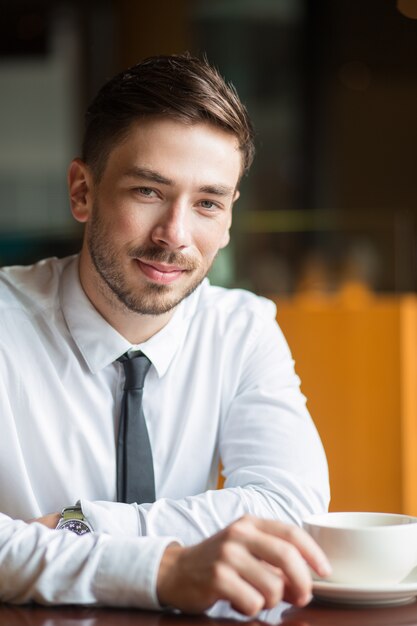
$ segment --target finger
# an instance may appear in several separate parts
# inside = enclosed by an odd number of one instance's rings
[[[40,523],[49,528],[52,529],[56,528],[57,525],[60,518],[60,514],[58,513],[52,513],[54,514],[49,514],[39,518],[34,518],[27,521],[27,523],[36,523],[34,522]]]
[[[307,605],[311,602],[313,598],[312,588],[311,586],[309,592],[302,597],[299,596],[294,590],[285,574],[283,572],[283,582],[284,586],[283,595],[283,600],[289,603],[298,607],[303,607]]]
[[[287,578],[284,573],[280,568],[273,566],[268,563],[264,562],[264,566],[281,578],[284,587],[282,599],[291,604],[297,604],[300,606],[304,606],[310,602],[312,598],[310,594],[307,594],[304,602],[300,603],[298,599],[291,588],[290,584]]]
[[[283,540],[296,547],[299,552],[305,560],[319,576],[325,577],[331,574],[331,566],[325,554],[322,550],[307,532],[298,526],[286,524],[278,521],[272,520],[258,519],[254,518],[256,527],[267,534],[273,535]]]
[[[284,581],[281,569],[271,566],[270,564],[255,557],[248,551],[247,547],[236,543],[231,543],[223,547],[223,557],[229,566],[246,582],[258,591],[262,596],[264,600],[264,606],[267,608],[272,608],[282,600],[284,589]]]
[[[265,607],[265,600],[263,596],[256,588],[246,581],[231,567],[223,565],[222,572],[217,587],[218,598],[224,600],[229,601],[235,610],[247,616],[254,616]]]
[[[304,605],[311,600],[312,583],[310,571],[302,555],[296,546],[285,539],[262,531],[247,522],[247,527],[242,523],[233,529],[234,540],[229,545],[231,556],[238,548],[246,554],[256,558],[282,570],[288,580],[288,584],[295,599],[297,605]],[[252,580],[249,566],[246,565],[246,575],[248,580]],[[239,572],[244,576],[244,572],[240,567]],[[246,563],[241,556],[242,563]],[[264,579],[267,585],[266,575]],[[237,566],[235,558],[234,565]],[[256,568],[252,564],[252,569]]]
[[[306,563],[297,548],[286,541],[274,537],[273,540],[269,534],[266,540],[259,541],[253,549],[258,558],[266,560],[271,564],[280,569],[285,576],[287,595],[289,590],[294,603],[298,605],[303,606],[311,601],[312,583],[310,571]]]

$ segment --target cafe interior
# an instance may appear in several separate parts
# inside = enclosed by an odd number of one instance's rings
[[[277,319],[289,343],[307,403],[322,438],[328,457],[332,493],[331,510],[374,510],[417,515],[417,8],[416,0],[319,0],[152,0],[94,0],[86,1],[0,0],[0,265],[25,264],[47,256],[64,256],[78,250],[82,234],[70,215],[66,187],[66,169],[71,158],[79,153],[83,110],[100,85],[117,71],[151,55],[188,52],[206,56],[237,89],[253,118],[257,137],[257,155],[250,175],[242,181],[241,196],[234,209],[231,244],[220,253],[209,275],[214,284],[249,289],[272,299],[277,305]]]

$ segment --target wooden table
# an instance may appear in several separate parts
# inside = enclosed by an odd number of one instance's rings
[[[250,626],[272,624],[286,626],[417,626],[417,602],[404,606],[377,608],[353,608],[324,606],[314,602],[304,609],[296,609],[292,607],[280,607],[270,611],[263,612],[257,619],[240,621],[234,617],[227,616],[223,617],[192,616],[134,610],[99,608],[63,607],[20,607],[8,605],[0,605],[0,626],[7,626],[237,626],[241,623]]]

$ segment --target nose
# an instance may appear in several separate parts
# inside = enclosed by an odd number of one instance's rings
[[[185,204],[178,202],[172,202],[169,206],[165,207],[158,219],[152,231],[151,237],[153,242],[161,247],[173,250],[180,250],[189,246],[191,241],[191,234],[188,213]]]

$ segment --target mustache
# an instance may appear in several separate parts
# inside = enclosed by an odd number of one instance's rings
[[[152,247],[140,246],[138,247],[132,248],[127,252],[131,258],[138,258],[150,262],[154,261],[162,263],[174,265],[186,271],[194,271],[197,267],[197,262],[180,253],[173,251],[168,251],[162,248],[155,246]]]

